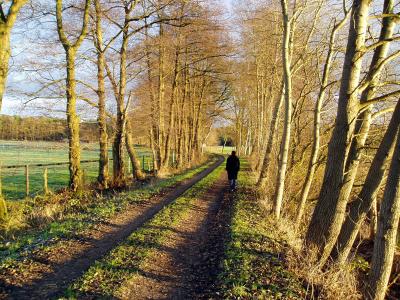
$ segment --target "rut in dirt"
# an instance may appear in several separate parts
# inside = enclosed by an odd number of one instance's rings
[[[14,284],[7,283],[1,279],[0,284],[0,295],[8,299],[47,299],[56,298],[62,296],[68,286],[77,279],[93,264],[104,256],[111,250],[128,237],[131,233],[139,228],[161,210],[165,206],[171,203],[190,188],[217,168],[224,160],[223,156],[219,156],[217,161],[208,168],[204,170],[190,179],[186,180],[175,187],[167,191],[165,195],[156,197],[136,207],[136,206],[118,215],[109,223],[98,229],[96,233],[96,238],[92,238],[88,237],[84,240],[75,240],[71,241],[72,245],[70,246],[71,252],[76,252],[65,260],[57,263],[52,262],[48,262],[44,271],[39,278],[26,284],[22,283]],[[85,243],[85,247],[81,246]]]
[[[148,263],[141,267],[138,275],[122,288],[121,295],[123,299],[218,299],[223,297],[219,294],[218,276],[222,270],[225,246],[229,238],[231,218],[234,199],[234,193],[228,193],[226,175],[222,174],[218,180],[197,199],[193,203],[190,208],[190,212],[176,225],[166,227],[165,229],[172,233],[166,241],[162,242],[151,256]]]

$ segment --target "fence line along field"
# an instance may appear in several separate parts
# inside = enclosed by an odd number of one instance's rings
[[[28,141],[0,141],[0,160],[1,172],[2,192],[6,199],[13,200],[23,199],[26,195],[26,165],[28,165],[29,175],[29,197],[43,192],[44,180],[44,171],[47,167],[48,186],[50,190],[56,190],[67,186],[69,181],[68,158],[68,143],[64,142],[48,142],[42,141],[38,142]],[[97,143],[86,143],[82,145],[82,167],[84,171],[86,182],[94,182],[98,174],[98,162],[99,152]],[[135,146],[138,157],[146,170],[152,167],[152,157],[149,149],[141,146]],[[110,166],[110,171],[112,175],[112,166]]]

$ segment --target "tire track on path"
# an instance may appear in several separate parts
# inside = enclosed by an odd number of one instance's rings
[[[190,210],[178,224],[169,226],[164,229],[172,233],[161,243],[143,265],[136,276],[127,283],[119,292],[118,298],[130,299],[217,299],[222,297],[218,294],[217,277],[221,270],[221,265],[224,253],[225,243],[228,236],[232,208],[234,198],[233,194],[227,192],[225,173],[224,171],[218,180],[192,203]]]
[[[0,295],[8,299],[37,299],[42,298],[47,299],[61,296],[65,290],[70,284],[84,273],[94,262],[102,257],[150,219],[164,207],[172,202],[195,184],[213,171],[224,161],[224,157],[218,155],[218,160],[209,167],[193,177],[184,181],[165,195],[158,197],[154,197],[138,205],[131,206],[125,211],[113,217],[107,224],[103,224],[91,231],[89,236],[81,240],[72,241],[67,247],[62,254],[64,257],[53,260],[46,260],[46,258],[40,258],[46,267],[44,268],[45,272],[28,283],[19,285],[13,285],[6,282],[4,280],[0,281]]]

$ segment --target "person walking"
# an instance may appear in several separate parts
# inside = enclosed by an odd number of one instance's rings
[[[231,191],[235,190],[236,188],[236,184],[238,172],[240,169],[240,161],[238,157],[236,156],[236,152],[234,151],[232,151],[231,155],[227,158],[226,165],[226,170],[228,174],[228,178],[230,186]]]

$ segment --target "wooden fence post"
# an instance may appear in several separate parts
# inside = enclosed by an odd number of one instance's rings
[[[49,193],[48,186],[48,169],[46,168],[44,169],[43,178],[43,187],[45,195],[47,195]]]
[[[0,166],[0,199],[2,196],[2,179],[1,168],[1,164]]]
[[[5,200],[2,195],[1,175],[1,164],[0,166],[0,222],[5,221],[7,218],[8,214],[7,205]],[[1,223],[0,225],[1,227]]]
[[[145,171],[145,157],[143,154],[142,159],[142,170]]]
[[[29,184],[29,165],[27,165],[29,164],[25,165],[25,169],[26,185],[26,195],[28,198],[29,194],[30,187]]]
[[[82,187],[83,189],[86,184],[86,172],[84,168],[82,171]]]

